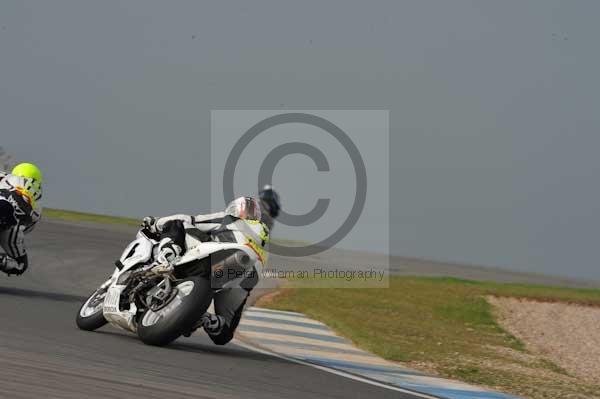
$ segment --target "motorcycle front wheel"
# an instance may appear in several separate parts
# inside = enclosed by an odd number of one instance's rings
[[[142,314],[137,327],[137,333],[140,338],[145,344],[157,346],[163,346],[168,344],[176,339],[186,332],[191,330],[208,308],[212,300],[212,293],[209,279],[198,277],[189,277],[180,281],[176,286],[177,292],[166,304],[159,309],[155,310],[148,309]]]
[[[81,307],[77,313],[76,322],[77,326],[82,330],[89,331],[93,331],[107,324],[107,322],[103,314],[103,305],[107,290],[103,288],[100,288],[91,295]]]

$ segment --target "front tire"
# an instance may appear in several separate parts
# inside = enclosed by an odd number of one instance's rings
[[[106,289],[100,288],[93,293],[80,308],[77,314],[76,323],[79,329],[87,331],[93,331],[104,326],[107,322],[103,314],[103,304],[106,293]]]
[[[137,330],[138,335],[145,344],[157,346],[163,346],[169,344],[186,332],[191,330],[208,308],[212,300],[212,294],[210,281],[204,278],[198,277],[190,277],[180,281],[177,285],[177,295],[167,304],[162,308],[156,311],[150,310],[146,310],[142,315],[138,323]]]

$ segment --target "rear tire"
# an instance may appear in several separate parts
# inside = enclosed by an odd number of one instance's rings
[[[79,329],[87,331],[93,331],[107,324],[107,322],[103,314],[102,305],[104,301],[104,296],[106,293],[106,289],[98,289],[92,294],[80,308],[77,314],[76,323]],[[94,306],[94,302],[98,301],[100,302],[100,306]],[[98,296],[102,295],[102,297]]]
[[[164,307],[156,312],[147,309],[142,315],[138,323],[137,330],[138,335],[145,344],[156,346],[165,346],[192,329],[208,308],[212,300],[212,293],[210,281],[201,277],[194,276],[184,279],[177,284],[178,294]]]

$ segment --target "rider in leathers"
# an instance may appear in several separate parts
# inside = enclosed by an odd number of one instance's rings
[[[28,269],[28,258],[24,242],[24,235],[32,231],[41,216],[41,208],[38,203],[42,196],[42,175],[40,171],[35,165],[28,163],[22,163],[13,168],[11,173],[0,172],[0,245],[6,253],[0,253],[0,271],[10,274],[21,275]]]
[[[152,232],[160,234],[162,238],[159,244],[158,262],[169,263],[185,253],[186,249],[185,238],[185,228],[194,228],[206,234],[206,239],[214,242],[237,243],[248,245],[254,250],[260,260],[264,262],[266,254],[264,247],[268,241],[274,222],[280,211],[279,196],[270,186],[266,186],[260,193],[258,199],[249,197],[242,197],[232,201],[224,211],[211,214],[194,216],[181,214],[155,219],[151,217],[144,218],[143,227]],[[215,344],[220,345],[226,345],[231,340],[238,325],[247,299],[256,282],[239,287],[223,289],[216,292],[214,296],[214,302],[215,314],[205,313],[202,318],[200,324]]]

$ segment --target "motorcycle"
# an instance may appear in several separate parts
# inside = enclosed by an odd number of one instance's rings
[[[76,324],[81,330],[92,331],[109,324],[137,334],[144,343],[163,347],[183,335],[188,336],[199,326],[201,318],[211,304],[214,294],[220,290],[235,287],[252,288],[258,280],[256,271],[262,264],[259,256],[250,246],[236,243],[223,243],[206,241],[203,232],[193,229],[186,229],[186,240],[187,250],[185,254],[170,264],[159,264],[153,260],[158,256],[159,238],[144,229],[139,230],[135,238],[124,250],[111,277],[105,282],[83,303],[76,317]]]

